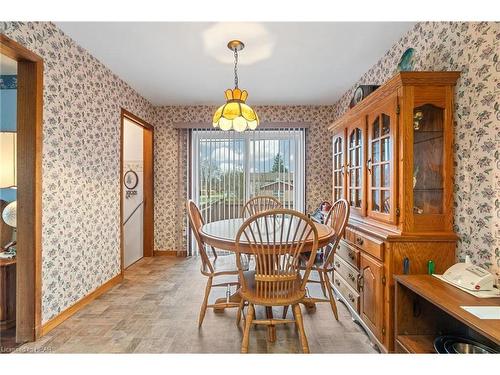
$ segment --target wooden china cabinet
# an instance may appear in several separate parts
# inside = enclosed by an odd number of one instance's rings
[[[345,235],[336,252],[334,263],[334,288],[338,297],[347,305],[353,316],[367,331],[376,345],[384,352],[394,352],[394,274],[427,274],[429,260],[435,264],[435,273],[441,273],[455,262],[455,249],[457,237],[452,228],[453,180],[453,105],[454,87],[460,72],[400,72],[328,127],[333,132],[333,199],[346,198],[350,204],[351,213]]]

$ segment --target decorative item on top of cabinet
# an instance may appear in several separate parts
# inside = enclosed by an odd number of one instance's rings
[[[329,128],[333,134],[333,199],[346,198],[351,206],[351,214],[344,238],[340,243],[336,255],[337,266],[334,271],[334,289],[339,299],[346,304],[353,316],[367,331],[374,343],[384,352],[394,352],[394,276],[405,273],[426,275],[429,259],[435,263],[435,273],[442,273],[455,262],[455,249],[457,237],[452,228],[453,175],[453,96],[455,83],[460,72],[399,72],[390,80],[332,124]],[[356,284],[349,279],[351,274],[358,277]]]
[[[412,71],[415,63],[415,51],[413,48],[409,48],[405,50],[405,51],[402,55],[399,62],[397,66],[397,71]]]
[[[352,108],[373,92],[380,86],[377,85],[359,85],[355,90],[352,98],[349,105],[349,108]]]

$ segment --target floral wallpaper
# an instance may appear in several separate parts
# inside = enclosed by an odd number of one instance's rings
[[[148,121],[153,121],[153,107],[118,77],[51,23],[45,22],[26,23],[16,22],[0,23],[1,32],[44,58],[44,70],[42,178],[42,323],[46,322],[113,277],[120,273],[120,188],[119,184],[120,158],[120,112],[121,106]]]
[[[216,107],[208,106],[167,106],[156,108],[155,146],[155,249],[165,250],[180,249],[186,249],[185,238],[186,223],[184,206],[187,193],[186,189],[187,183],[187,143],[186,131],[174,129],[173,124],[177,122],[210,123]],[[331,135],[327,129],[332,119],[332,106],[254,106],[262,122],[307,122],[310,126],[306,138],[306,199],[307,211],[312,211],[322,200],[331,200],[331,154],[330,149]]]
[[[185,250],[186,219],[184,210],[187,182],[187,131],[173,129],[174,122],[209,122],[215,108],[210,106],[176,106],[154,107],[118,77],[51,23],[47,22],[0,22],[0,31],[44,58],[44,109],[42,171],[42,321],[46,322],[120,272],[119,223],[119,152],[120,110],[121,106],[155,125],[155,250]],[[386,53],[338,102],[331,106],[263,106],[255,108],[263,122],[303,122],[311,123],[306,142],[306,200],[308,212],[321,201],[331,197],[331,157],[328,124],[346,111],[355,86],[360,83],[381,84],[391,77],[402,53],[411,45],[417,52],[416,70],[462,70],[456,90],[455,164],[455,228],[460,237],[457,253],[461,259],[468,253],[476,264],[495,270],[500,268],[499,238],[500,234],[500,150],[499,59],[500,23],[447,23],[419,23]]]
[[[8,89],[17,89],[17,75],[0,75],[0,88],[1,90]]]
[[[404,36],[369,70],[360,79],[335,105],[335,119],[346,111],[354,89],[359,84],[382,84],[392,76],[403,52],[410,47],[414,47],[416,54],[415,70],[457,70],[462,72],[455,91],[455,168],[454,227],[460,238],[456,255],[462,260],[469,254],[474,263],[500,273],[500,102],[500,22],[424,22],[418,24]]]

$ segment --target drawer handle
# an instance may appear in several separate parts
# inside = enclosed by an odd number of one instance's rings
[[[349,292],[348,296],[350,300],[350,301],[354,303],[355,300],[353,295],[350,293]]]
[[[348,255],[351,260],[354,260],[355,259],[355,255],[353,251],[350,251]]]
[[[340,268],[340,263],[337,261],[335,261],[335,266],[338,268]]]
[[[359,245],[363,245],[364,241],[362,238],[358,237],[356,237],[356,243]]]
[[[351,273],[349,273],[348,276],[348,278],[354,282],[355,280],[355,278],[353,274]]]
[[[340,286],[340,282],[337,278],[335,281],[335,282],[337,286]]]
[[[357,284],[358,284],[358,288],[360,291],[363,290],[364,282],[364,278],[361,274],[360,276],[359,274]]]

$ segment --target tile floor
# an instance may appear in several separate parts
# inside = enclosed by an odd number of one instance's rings
[[[100,353],[239,353],[243,328],[235,325],[236,308],[218,314],[208,309],[202,328],[198,329],[197,321],[206,280],[199,272],[199,258],[154,257],[141,260],[126,270],[124,282],[98,298],[36,342],[22,345],[17,352]],[[338,302],[340,321],[335,320],[328,304],[319,304],[315,310],[309,312],[303,307],[304,322],[311,353],[376,353],[365,333],[351,318],[343,303]],[[266,328],[261,326],[251,330],[250,339],[250,353],[300,353],[299,340],[294,325],[277,326],[277,342],[269,343],[266,339]],[[215,288],[210,301],[225,294],[224,288]],[[264,314],[263,308],[258,309],[257,314]],[[276,308],[277,317],[281,312],[281,308]],[[319,290],[313,290],[311,294],[316,295]]]

